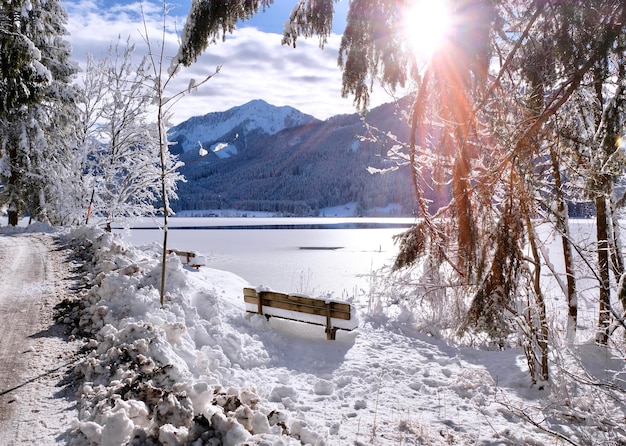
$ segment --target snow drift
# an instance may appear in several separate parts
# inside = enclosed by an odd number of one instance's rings
[[[243,324],[247,323],[237,309],[225,307],[213,288],[187,274],[175,253],[169,256],[167,266],[167,299],[163,308],[159,307],[158,284],[160,275],[158,251],[152,248],[140,249],[126,247],[109,234],[85,228],[72,233],[85,262],[87,288],[65,319],[74,325],[73,334],[89,337],[88,346],[91,350],[75,371],[82,377],[80,420],[76,423],[74,444],[193,444],[234,445],[249,441],[275,445],[289,444],[306,425],[300,420],[293,420],[287,414],[265,407],[253,389],[221,386],[236,367],[261,366],[269,358],[255,340],[221,321],[228,314]]]

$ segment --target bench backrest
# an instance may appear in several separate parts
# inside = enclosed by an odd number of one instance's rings
[[[323,300],[304,296],[292,295],[270,291],[262,291],[258,292],[252,288],[244,288],[244,299],[245,303],[256,305],[259,309],[258,313],[263,313],[262,306],[309,314],[323,316],[327,317],[330,310],[330,317],[335,319],[350,320],[350,304],[339,302]]]

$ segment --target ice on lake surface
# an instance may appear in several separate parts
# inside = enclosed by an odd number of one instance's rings
[[[253,286],[263,286],[277,291],[306,293],[312,295],[331,295],[337,299],[362,289],[368,291],[371,272],[380,268],[394,259],[397,250],[392,237],[402,232],[412,223],[412,219],[282,218],[176,218],[171,220],[168,235],[168,248],[197,252],[206,256],[207,267],[229,271],[241,276]],[[162,233],[153,220],[143,220],[126,233],[126,238],[134,244],[162,243]]]

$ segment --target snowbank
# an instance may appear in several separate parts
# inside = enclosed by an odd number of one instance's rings
[[[266,407],[253,388],[225,386],[235,368],[264,365],[269,359],[257,340],[225,323],[223,318],[233,318],[244,324],[242,296],[230,296],[232,302],[242,301],[240,305],[226,306],[206,278],[214,273],[232,289],[241,289],[247,284],[237,277],[227,273],[204,269],[198,275],[184,268],[175,254],[169,255],[167,263],[165,306],[160,307],[158,290],[160,281],[159,252],[152,247],[136,248],[125,246],[112,235],[90,228],[74,230],[71,236],[84,261],[86,287],[65,320],[73,325],[73,334],[87,337],[90,351],[76,370],[83,380],[80,393],[80,416],[74,427],[74,444],[118,445],[123,444],[189,444],[234,445],[242,443],[272,445],[298,444],[306,424],[274,409]],[[317,439],[315,432],[306,432],[310,439]]]

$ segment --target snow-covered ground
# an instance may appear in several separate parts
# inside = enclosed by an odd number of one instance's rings
[[[408,320],[378,312],[365,295],[352,298],[361,322],[354,332],[338,332],[336,341],[327,341],[322,327],[246,314],[242,288],[251,285],[229,272],[206,268],[196,271],[183,266],[175,255],[168,257],[165,305],[159,305],[160,255],[153,247],[130,247],[114,236],[92,228],[79,228],[64,237],[80,255],[84,287],[66,309],[65,322],[71,324],[74,336],[85,340],[88,352],[75,368],[79,385],[78,418],[69,427],[73,445],[165,444],[220,445],[377,445],[468,444],[493,445],[626,444],[624,382],[626,375],[624,358],[590,343],[579,344],[574,351],[555,349],[553,379],[547,386],[531,386],[522,349],[488,351],[450,345],[441,339],[411,330]]]
[[[70,341],[64,336],[66,327],[61,324],[55,324],[55,308],[64,298],[71,283],[67,251],[54,244],[50,236],[40,231],[47,229],[39,225],[31,225],[34,232],[23,233],[2,228],[0,241],[0,446],[30,444],[40,446],[64,444],[69,440],[68,428],[78,415],[72,386],[71,371],[80,358],[77,354],[83,343],[79,340]]]

